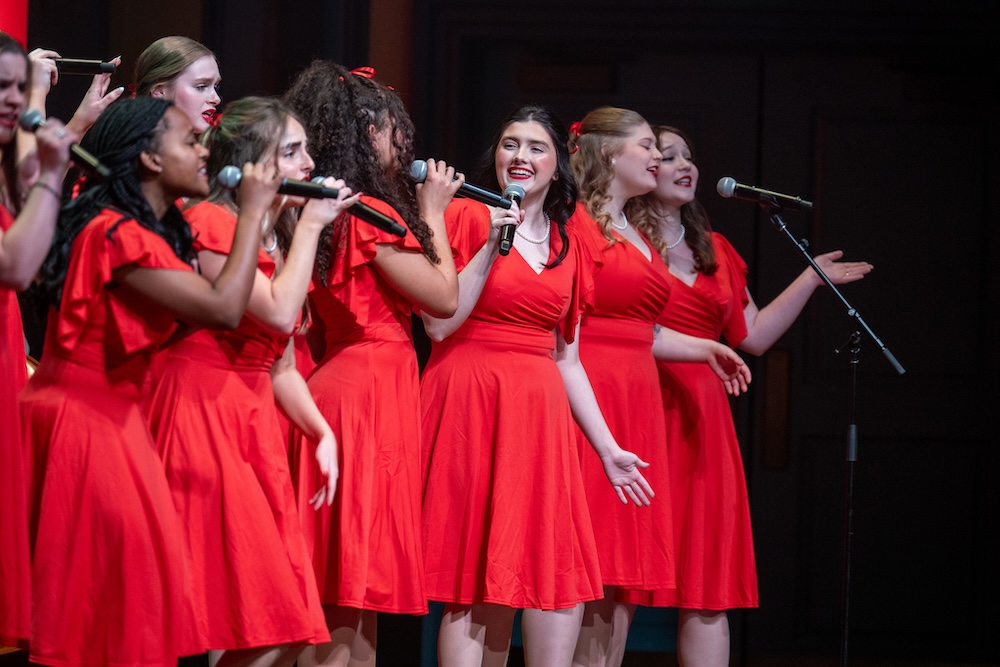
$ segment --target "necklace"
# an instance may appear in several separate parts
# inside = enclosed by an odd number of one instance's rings
[[[612,227],[618,230],[625,230],[628,226],[628,221],[625,215],[624,211],[622,211],[621,216],[623,223],[620,227],[613,219],[611,222]]]
[[[685,238],[686,229],[682,224],[681,228],[680,233],[676,241],[671,244],[667,244],[665,247],[669,250],[674,248],[678,246]]]
[[[544,235],[541,239],[534,239],[527,236],[522,233],[519,225],[515,230],[516,234],[522,238],[526,241],[532,244],[539,245],[545,242],[549,239],[550,235],[551,225],[551,220],[546,227]]]
[[[278,247],[278,242],[277,235],[272,233],[272,243],[265,245],[262,238],[261,246],[264,251],[269,254],[273,253]]]

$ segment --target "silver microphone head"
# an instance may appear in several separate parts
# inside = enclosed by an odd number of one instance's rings
[[[412,181],[416,183],[422,183],[426,180],[428,167],[426,160],[414,160],[411,164],[409,175]]]
[[[523,187],[518,184],[512,184],[507,185],[503,192],[503,197],[520,205],[525,195],[525,191]]]
[[[38,109],[25,109],[20,113],[18,120],[20,127],[24,130],[30,132],[34,132],[40,127],[45,124],[45,117]]]
[[[717,188],[718,194],[725,198],[730,198],[734,196],[737,184],[737,181],[731,177],[727,176],[722,178],[718,181]]]
[[[216,180],[219,185],[230,190],[234,190],[238,187],[242,177],[242,170],[238,167],[233,165],[229,165],[222,168],[217,175]]]
[[[310,179],[310,182],[317,185],[323,185],[325,178],[324,176],[314,176],[314,177]]]

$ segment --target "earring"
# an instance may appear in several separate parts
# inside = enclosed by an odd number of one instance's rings
[[[610,162],[611,162],[611,166],[613,167],[616,165],[616,161],[613,157]]]

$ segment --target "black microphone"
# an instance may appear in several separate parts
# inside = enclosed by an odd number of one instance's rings
[[[512,247],[517,224],[506,224],[501,227],[499,245],[499,254],[503,256],[508,255]],[[522,186],[515,184],[510,184],[503,190],[503,197],[519,205],[525,196],[525,192]]]
[[[313,182],[283,178],[278,189],[279,193],[293,196],[309,198],[337,198],[339,190],[335,188],[329,188],[322,185],[323,177],[316,177]],[[389,233],[402,237],[406,235],[406,228],[384,214],[366,205],[359,202],[348,208],[351,214]],[[233,190],[237,188],[242,178],[242,170],[238,167],[231,164],[222,168],[216,177],[218,184],[227,189]]]
[[[111,170],[90,153],[75,143],[70,146],[70,148],[74,161],[81,167],[105,179],[111,178]],[[19,115],[19,125],[23,130],[33,133],[47,122],[42,113],[35,109],[26,109]]]
[[[724,198],[734,197],[750,201],[754,201],[765,207],[777,208],[788,207],[806,211],[811,210],[813,206],[812,202],[804,200],[800,197],[788,195],[738,183],[734,178],[727,176],[719,180],[716,191]]]
[[[512,202],[497,193],[477,187],[468,183],[464,183],[459,187],[458,195],[463,196],[488,205],[508,209],[511,207]],[[422,160],[414,160],[411,165],[409,174],[411,179],[416,183],[422,183],[426,180],[428,167],[426,161]]]
[[[114,73],[116,70],[116,65],[112,62],[104,62],[100,60],[77,59],[61,58],[53,58],[60,73],[67,74],[94,75],[108,73]]]

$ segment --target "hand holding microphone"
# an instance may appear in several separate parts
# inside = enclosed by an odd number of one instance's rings
[[[111,178],[111,171],[94,156],[74,142],[70,147],[70,149],[74,162],[80,167],[91,173],[105,179]],[[19,115],[19,125],[25,131],[33,133],[46,125],[46,120],[40,111],[33,109],[26,109]],[[54,131],[57,137],[62,138],[66,133],[64,128],[59,127]]]
[[[466,183],[462,183],[458,188],[457,194],[491,206],[507,209],[511,208],[511,200],[497,193]],[[410,173],[410,178],[416,183],[423,183],[427,177],[428,169],[428,165],[426,161],[422,160],[416,160],[411,164]]]
[[[324,177],[315,177],[312,182],[283,178],[278,188],[278,193],[293,196],[309,198],[328,198],[337,199],[339,191],[334,188],[325,187],[323,183]],[[348,208],[351,214],[383,230],[400,237],[405,236],[406,228],[400,225],[390,217],[364,204],[358,202]],[[222,168],[216,178],[219,185],[228,189],[236,189],[239,185],[242,173],[238,167],[231,165]]]
[[[508,255],[512,247],[516,232],[517,224],[505,224],[501,229],[498,252],[502,256]],[[523,187],[517,184],[510,184],[504,189],[503,198],[519,206],[525,195]]]

